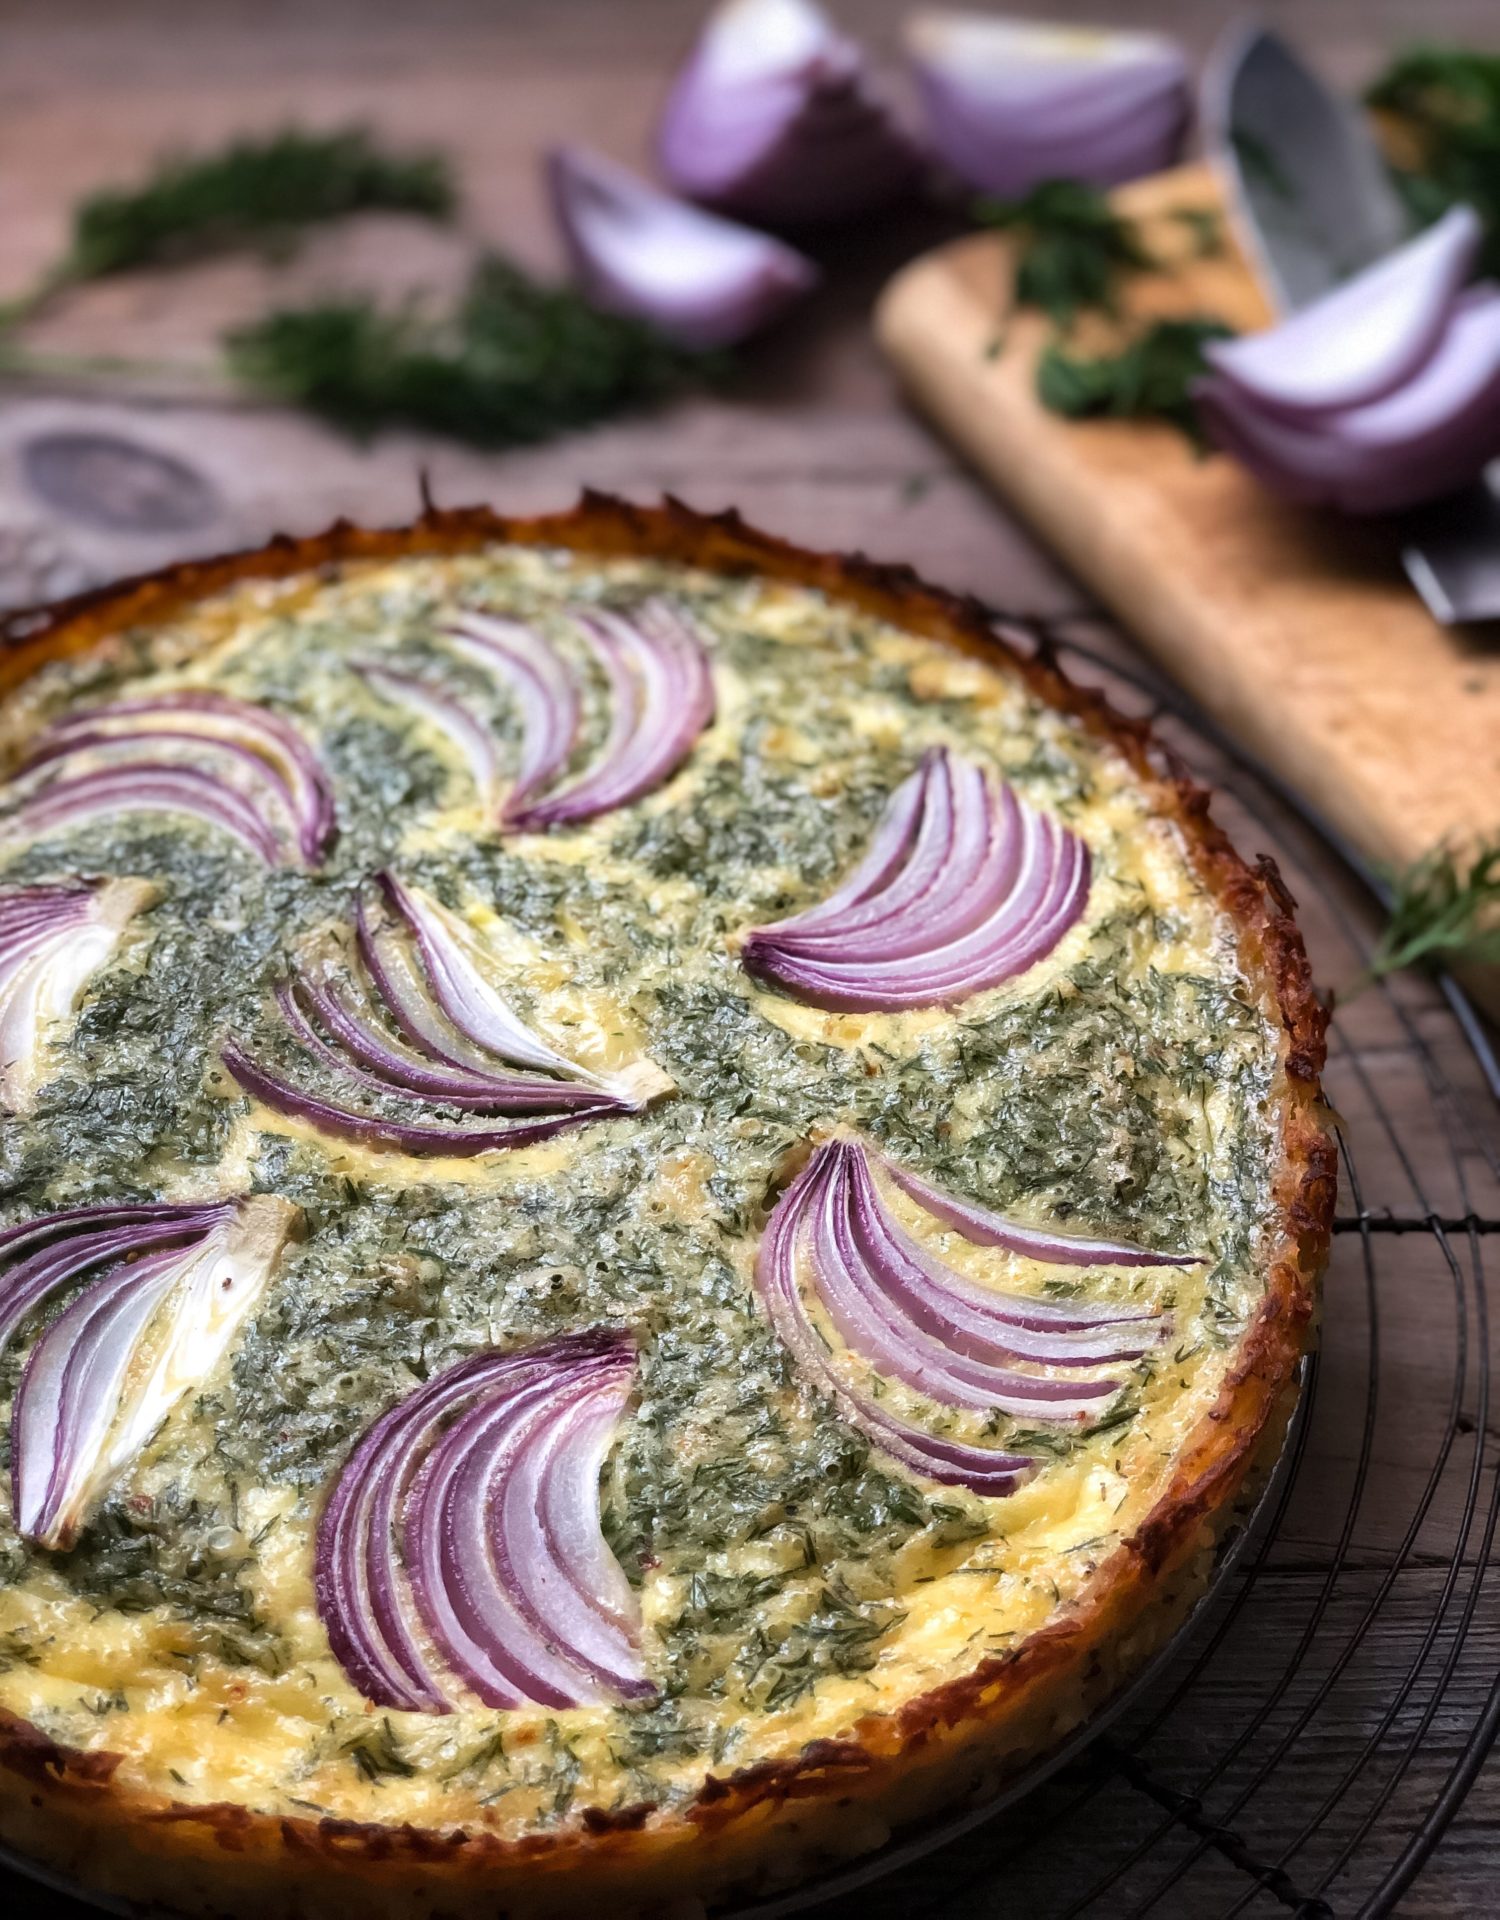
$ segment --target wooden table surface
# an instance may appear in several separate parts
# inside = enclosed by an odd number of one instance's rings
[[[315,526],[339,512],[382,521],[411,515],[422,469],[441,503],[487,498],[506,510],[562,505],[585,483],[645,498],[667,489],[705,510],[730,506],[809,545],[863,548],[1014,610],[1086,616],[1084,596],[900,402],[867,337],[869,301],[891,268],[951,230],[940,212],[867,223],[818,243],[826,288],[751,354],[731,390],[534,449],[493,457],[399,433],[356,447],[295,416],[168,378],[143,392],[11,384],[0,393],[0,604],[17,604],[178,556]],[[585,139],[629,161],[642,161],[665,80],[696,19],[695,0],[181,0],[6,0],[0,15],[0,298],[21,290],[63,247],[68,207],[86,189],[127,180],[163,151],[202,148],[238,131],[365,120],[391,139],[442,144],[460,169],[466,209],[452,234],[391,218],[362,218],[278,264],[239,260],[117,281],[79,293],[28,337],[39,348],[213,365],[217,333],[276,299],[341,285],[397,288],[455,280],[480,240],[545,269],[559,263],[538,183],[537,152],[557,138]],[[1495,41],[1496,0],[1268,0],[1258,11],[1294,32],[1338,80],[1357,85],[1389,47],[1413,36]],[[1337,1525],[1321,1474],[1348,1459],[1363,1405],[1362,1363],[1330,1334],[1321,1420],[1335,1440],[1281,1533],[1275,1575],[1294,1585],[1329,1564]],[[1489,1773],[1401,1911],[1435,1916],[1500,1914],[1500,1791]],[[1391,1009],[1369,1001],[1344,1023],[1344,1050],[1418,1129],[1417,1171],[1445,1183],[1448,1163]],[[1397,1316],[1404,1373],[1394,1397],[1440,1394],[1451,1359],[1420,1305],[1421,1290],[1439,1283],[1433,1250],[1415,1246],[1406,1267],[1413,1306]],[[1170,26],[1202,51],[1232,11],[1206,0],[1088,0],[1044,8],[1058,17]],[[1414,1498],[1413,1463],[1394,1447],[1351,1541],[1376,1571],[1394,1550]],[[1332,978],[1346,972],[1331,905],[1360,910],[1326,854],[1304,847],[1300,875],[1313,951]],[[1493,1141],[1495,1119],[1432,992],[1404,987],[1400,1006],[1461,1081],[1474,1124]],[[1124,1806],[1069,1831],[1070,1851],[1109,1862],[1142,1837],[1139,1806]],[[1016,1901],[1043,1914],[1088,1883],[1073,1861],[1061,1879],[1031,1866]],[[841,17],[889,54],[903,5],[844,0]],[[1162,1765],[1186,1787],[1214,1732],[1207,1724]],[[1354,1080],[1346,1096],[1352,1129],[1370,1122],[1370,1152],[1396,1177]],[[969,1887],[943,1913],[1011,1912],[993,1886],[981,1901]],[[134,465],[117,438],[185,463],[186,474]],[[1227,1903],[1180,1892],[1160,1910],[1192,1920]],[[1321,1736],[1334,1759],[1368,1727],[1356,1717]],[[1330,1279],[1330,1326],[1357,1267],[1345,1258]],[[1129,644],[1101,623],[1090,630],[1107,657],[1128,659]],[[1279,1649],[1264,1612],[1246,1666]],[[17,1891],[19,1911],[63,1913],[55,1897]],[[1436,1581],[1453,1542],[1423,1536]],[[1278,1818],[1292,1830],[1302,1809],[1291,1803]],[[873,1902],[839,1907],[848,1920]],[[1450,1525],[1441,1499],[1431,1524]]]

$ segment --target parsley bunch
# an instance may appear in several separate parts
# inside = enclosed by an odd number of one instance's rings
[[[1450,47],[1416,47],[1396,59],[1367,92],[1369,104],[1393,115],[1414,138],[1416,164],[1393,171],[1414,216],[1425,225],[1458,201],[1473,205],[1485,222],[1487,238],[1480,271],[1500,275],[1500,55]]]

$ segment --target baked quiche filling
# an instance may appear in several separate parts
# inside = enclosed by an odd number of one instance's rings
[[[118,1779],[175,1799],[524,1836],[599,1809],[677,1806],[714,1774],[793,1755],[1012,1651],[1070,1607],[1164,1492],[1180,1445],[1213,1404],[1262,1292],[1279,1139],[1277,1014],[1246,985],[1234,928],[1123,756],[1006,671],[913,637],[810,590],[653,563],[499,546],[244,585],[34,677],[9,706],[0,805],[0,1330],[9,1472],[0,1501],[0,1705],[63,1745],[124,1755]]]

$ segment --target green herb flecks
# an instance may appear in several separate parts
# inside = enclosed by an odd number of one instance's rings
[[[434,317],[410,308],[390,313],[361,298],[275,312],[229,336],[230,364],[247,382],[280,399],[304,406],[359,434],[390,425],[414,426],[490,447],[523,444],[596,421],[715,372],[721,362],[677,349],[640,321],[602,313],[571,288],[543,285],[505,259],[482,260],[456,313]]]
[[[383,151],[362,128],[313,135],[291,127],[269,138],[241,140],[215,155],[168,160],[145,184],[131,189],[98,191],[75,209],[71,248],[61,273],[67,280],[78,281],[250,245],[283,245],[302,228],[372,209],[402,211],[440,220],[450,217],[457,197],[446,160],[436,152],[396,154]]]
[[[1010,201],[980,199],[974,213],[981,224],[1016,235],[1019,245],[1013,297],[1016,305],[1040,309],[1058,326],[1070,324],[1082,310],[1114,311],[1116,293],[1121,277],[1154,265],[1134,223],[1117,214],[1101,191],[1076,180],[1060,179],[1042,182],[1023,198]]]
[[[375,1783],[387,1776],[412,1777],[417,1770],[401,1749],[389,1718],[383,1718],[378,1724],[361,1730],[343,1743],[343,1749],[363,1779]]]
[[[1430,222],[1455,203],[1468,202],[1482,215],[1488,233],[1480,271],[1500,274],[1500,53],[1441,46],[1419,46],[1397,57],[1369,90],[1369,104],[1394,116],[1415,143],[1416,161],[1394,169],[1398,184],[1418,221]]]
[[[1215,319],[1197,317],[1158,321],[1115,353],[1095,356],[1073,354],[1054,341],[1044,351],[1037,369],[1037,391],[1045,407],[1068,418],[1159,419],[1173,424],[1197,443],[1199,434],[1191,393],[1193,381],[1205,371],[1203,348],[1209,342],[1230,337],[1232,330]]]
[[[1500,960],[1500,839],[1482,845],[1466,859],[1446,847],[1439,847],[1397,877],[1388,922],[1365,968],[1338,996],[1344,1003],[1381,978],[1404,969],[1493,964]]]

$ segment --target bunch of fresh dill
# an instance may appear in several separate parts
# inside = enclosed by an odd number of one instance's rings
[[[1483,842],[1464,857],[1445,845],[1437,848],[1394,877],[1387,923],[1364,969],[1338,996],[1345,1002],[1385,975],[1410,968],[1492,965],[1500,961],[1500,840]]]
[[[75,282],[245,245],[282,246],[302,227],[376,209],[410,212],[431,219],[448,219],[457,201],[448,165],[439,153],[390,154],[380,150],[361,127],[317,135],[290,128],[268,138],[239,140],[214,156],[168,159],[142,186],[95,192],[74,211],[72,242],[61,272]]]
[[[229,337],[231,367],[249,384],[361,433],[398,422],[489,446],[529,443],[658,397],[685,382],[710,376],[720,363],[676,348],[640,321],[599,312],[571,289],[541,284],[505,258],[491,256],[479,262],[457,311],[433,317],[411,307],[388,312],[361,298],[274,312]]]
[[[1410,140],[1410,157],[1393,171],[1414,216],[1425,224],[1459,201],[1476,208],[1485,222],[1487,236],[1481,271],[1500,274],[1500,54],[1451,47],[1425,46],[1411,49],[1395,60],[1367,92],[1368,103],[1392,117]]]

